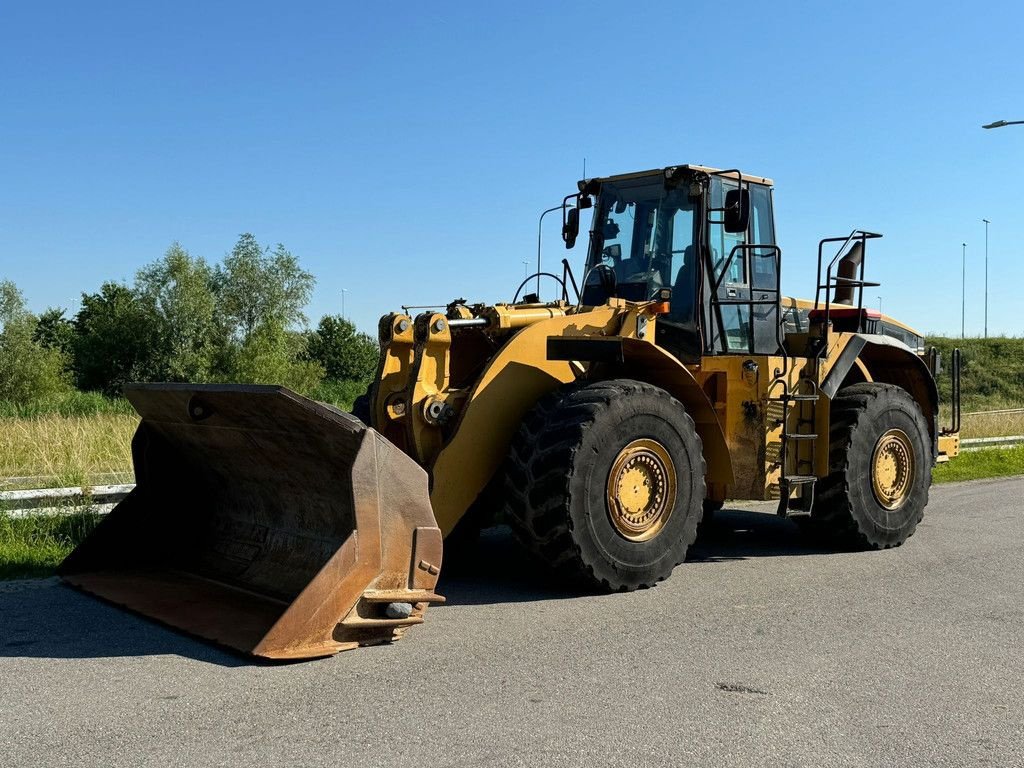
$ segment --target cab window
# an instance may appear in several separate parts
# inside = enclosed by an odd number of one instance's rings
[[[759,184],[750,184],[751,211],[750,222],[752,244],[774,245],[775,241],[770,188]],[[775,290],[777,281],[776,264],[776,255],[772,249],[754,249],[751,256],[753,274],[752,287],[756,290]]]
[[[746,242],[745,233],[728,233],[721,223],[711,223],[709,227],[709,243],[711,250],[713,269],[716,282],[721,276],[726,262],[734,246]],[[724,276],[723,284],[747,284],[747,279],[743,254],[738,251],[728,266],[728,273]],[[723,208],[726,191],[737,188],[736,182],[715,178],[711,184],[711,206],[715,208]]]

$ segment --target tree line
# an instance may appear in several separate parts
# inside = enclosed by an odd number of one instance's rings
[[[140,269],[131,284],[108,280],[95,293],[82,293],[80,310],[71,318],[62,308],[51,308],[37,315],[29,311],[18,287],[9,280],[0,280],[0,401],[22,404],[50,400],[74,389],[117,396],[125,383],[162,381],[272,383],[313,395],[332,382],[366,382],[373,374],[377,358],[378,343],[340,315],[326,315],[310,330],[305,312],[316,280],[283,245],[264,247],[249,233],[243,234],[220,263],[211,264],[174,243],[160,259]]]

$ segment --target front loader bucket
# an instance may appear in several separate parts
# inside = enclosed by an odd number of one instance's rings
[[[125,393],[142,418],[132,444],[137,486],[62,563],[58,572],[67,583],[187,632],[260,657],[286,659],[321,657],[358,646],[394,640],[409,625],[421,623],[428,603],[444,601],[433,592],[441,563],[442,538],[430,507],[426,472],[395,446],[351,416],[276,386],[158,384],[129,386]]]

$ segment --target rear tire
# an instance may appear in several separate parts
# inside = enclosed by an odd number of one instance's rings
[[[569,386],[544,397],[525,418],[511,448],[505,474],[505,518],[520,541],[565,580],[603,591],[624,591],[651,586],[669,576],[695,538],[705,494],[704,465],[701,440],[683,406],[662,389],[640,382],[623,379]]]
[[[857,549],[881,549],[898,546],[914,533],[927,505],[932,461],[930,434],[919,406],[906,391],[893,385],[874,383],[861,383],[841,389],[831,403],[830,474],[820,484],[809,525],[813,532],[845,547]]]

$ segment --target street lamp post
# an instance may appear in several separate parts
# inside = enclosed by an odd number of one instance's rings
[[[988,229],[990,221],[986,219],[981,219],[985,225],[985,289],[984,312],[984,338],[987,338],[987,326],[988,292]]]
[[[345,307],[345,300],[348,289],[341,289],[342,299],[342,315],[343,319],[347,319]]]
[[[966,261],[966,243],[962,243],[962,322],[961,339],[965,338],[965,285],[966,267],[965,269]]]
[[[991,123],[983,125],[982,128],[989,129],[999,128],[1011,125],[1017,125],[1024,124],[1024,120],[1016,120],[1012,121],[998,120]]]
[[[882,298],[881,296],[877,296],[878,301],[879,313],[881,316],[882,312]]]

